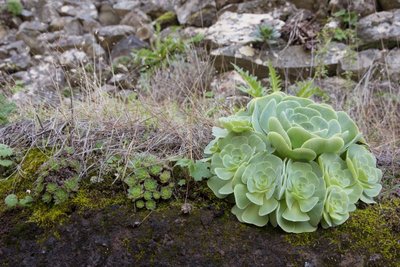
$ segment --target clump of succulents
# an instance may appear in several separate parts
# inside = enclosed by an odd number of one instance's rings
[[[161,200],[167,200],[171,198],[173,194],[174,183],[172,182],[170,170],[160,162],[156,157],[149,155],[139,155],[130,163],[130,168],[132,168],[131,174],[124,178],[123,181],[128,187],[127,193],[129,199],[130,199],[135,203],[135,207],[139,209],[145,208],[149,210],[153,210],[157,207],[157,202]]]
[[[55,158],[50,160],[45,164],[41,167],[41,173],[35,182],[36,186],[34,190],[34,196],[40,198],[43,202],[48,204],[53,203],[57,205],[61,204],[65,202],[75,194],[79,189],[81,180],[78,175],[79,169],[79,162],[73,160],[59,159]]]
[[[359,201],[367,203],[374,203],[373,198],[377,196],[382,188],[380,184],[382,173],[376,166],[376,160],[373,154],[369,152],[362,136],[353,120],[344,111],[336,111],[329,105],[317,103],[310,99],[288,95],[276,89],[279,84],[276,78],[271,83],[275,88],[269,95],[261,94],[267,90],[258,88],[259,84],[253,83],[255,87],[248,91],[258,92],[248,104],[246,108],[229,117],[219,119],[221,128],[213,127],[213,134],[215,138],[205,149],[206,158],[209,162],[212,176],[206,183],[218,198],[230,197],[236,201],[232,211],[239,221],[263,227],[269,222],[274,226],[280,226],[284,231],[296,233],[316,231],[319,223],[325,228],[336,226],[345,222],[356,208],[355,204]]]

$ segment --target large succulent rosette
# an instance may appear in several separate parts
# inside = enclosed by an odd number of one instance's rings
[[[376,167],[376,158],[367,150],[362,136],[353,120],[343,111],[336,112],[328,105],[316,103],[309,99],[291,96],[278,92],[267,96],[253,99],[245,109],[232,116],[219,119],[221,128],[213,128],[214,140],[206,147],[205,152],[210,163],[212,176],[208,181],[208,185],[217,197],[222,198],[228,197],[236,202],[232,210],[239,221],[259,226],[263,226],[270,222],[288,232],[298,233],[315,231],[320,223],[325,228],[339,225],[345,222],[356,208],[355,204],[360,200],[366,203],[373,203],[373,198],[377,196],[381,189],[380,181],[383,174]]]

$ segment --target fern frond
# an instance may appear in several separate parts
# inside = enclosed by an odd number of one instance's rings
[[[275,68],[273,67],[271,62],[268,63],[269,75],[269,79],[272,91],[275,92],[281,91],[281,84],[282,84],[281,80],[279,76],[276,72]]]
[[[244,71],[243,69],[236,65],[232,63],[235,69],[246,83],[247,86],[238,86],[238,88],[237,89],[250,95],[253,97],[260,97],[265,95],[266,94],[266,90],[265,89],[255,76],[251,75],[248,71]]]
[[[310,81],[305,81],[296,83],[296,87],[298,87],[298,89],[296,92],[296,96],[304,98],[309,98],[315,95],[321,97],[326,100],[330,98],[329,97],[322,89],[317,86],[314,85],[314,80],[308,80]]]

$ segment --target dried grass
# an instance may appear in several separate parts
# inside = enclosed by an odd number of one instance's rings
[[[85,87],[79,100],[73,97],[66,101],[62,101],[59,106],[39,107],[32,105],[20,106],[21,117],[26,120],[14,123],[0,129],[0,143],[5,143],[14,148],[24,149],[36,147],[43,149],[53,148],[54,156],[60,155],[65,147],[72,147],[74,151],[74,158],[79,159],[82,166],[82,176],[88,173],[94,168],[99,168],[110,156],[117,155],[127,158],[140,153],[150,153],[163,160],[178,157],[202,158],[203,149],[211,138],[211,128],[220,114],[216,113],[211,117],[207,115],[207,110],[215,108],[216,103],[204,97],[203,93],[207,90],[213,74],[211,63],[200,59],[194,52],[189,55],[190,67],[182,61],[171,62],[173,68],[160,70],[149,82],[153,89],[145,94],[138,94],[138,100],[125,100],[111,97],[106,93],[101,91],[101,81],[96,74],[83,75],[82,83]]]

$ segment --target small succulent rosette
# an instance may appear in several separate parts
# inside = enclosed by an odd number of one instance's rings
[[[360,200],[366,203],[374,203],[373,198],[378,195],[382,187],[380,183],[383,174],[376,166],[376,160],[373,154],[367,150],[362,136],[353,120],[343,111],[336,112],[328,105],[316,103],[309,99],[291,96],[277,92],[267,96],[254,98],[245,109],[232,116],[220,119],[221,128],[213,127],[215,139],[206,147],[205,152],[210,163],[212,176],[207,183],[216,196],[220,198],[231,197],[235,202],[232,212],[242,222],[264,227],[269,222],[274,226],[278,226],[287,232],[299,233],[315,231],[320,223],[325,228],[336,226],[345,222],[356,208],[355,204]]]

